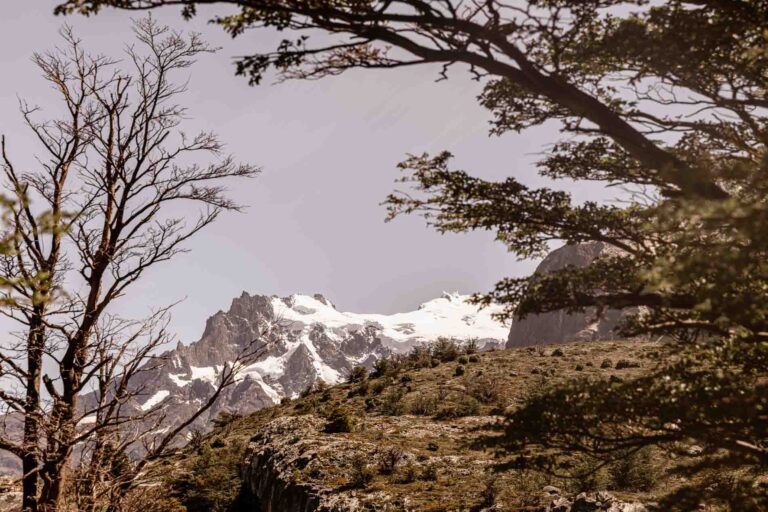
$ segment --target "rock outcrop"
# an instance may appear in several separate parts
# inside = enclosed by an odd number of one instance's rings
[[[548,508],[548,512],[647,512],[647,508],[642,504],[638,502],[625,502],[618,499],[609,493],[605,492],[597,492],[595,493],[581,493],[574,498],[570,499],[563,497],[559,497],[552,501]]]
[[[562,310],[526,316],[522,319],[515,319],[511,327],[506,346],[510,348],[535,345],[607,339],[615,337],[615,330],[625,316],[635,310],[624,310],[608,309],[599,316],[594,309],[589,309],[583,313],[568,313]],[[566,245],[553,251],[543,259],[535,271],[535,274],[544,274],[557,271],[569,266],[586,267],[596,258],[603,255],[620,254],[619,250],[600,242]]]

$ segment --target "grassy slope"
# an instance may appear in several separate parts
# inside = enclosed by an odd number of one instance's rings
[[[502,420],[498,414],[507,408],[519,406],[526,397],[547,387],[574,378],[609,378],[612,374],[625,378],[645,372],[656,365],[657,344],[647,342],[617,341],[587,343],[498,351],[479,354],[462,364],[458,361],[444,362],[434,367],[399,372],[394,375],[370,379],[367,384],[343,384],[234,420],[214,430],[202,443],[216,447],[244,446],[252,438],[271,444],[295,458],[297,467],[291,469],[291,478],[326,489],[328,493],[355,497],[362,503],[390,504],[392,510],[469,510],[494,502],[514,511],[544,504],[541,488],[552,483],[567,493],[580,491],[590,483],[558,479],[535,473],[512,470],[497,472],[494,468],[504,460],[489,450],[477,447],[476,440],[495,433],[487,427]],[[654,489],[616,489],[609,475],[604,474],[595,485],[608,488],[621,498],[653,500]],[[341,408],[341,424],[351,419],[354,424],[352,432],[326,433],[329,415]],[[183,470],[174,474],[183,474],[200,458],[195,450],[190,449],[180,462]],[[280,434],[266,434],[275,423],[296,425],[294,429],[283,429]],[[390,472],[382,460],[402,452],[394,470]],[[622,359],[640,364],[637,368],[615,369],[616,363]],[[655,488],[677,484],[669,477]],[[607,358],[613,363],[611,368],[601,367]]]

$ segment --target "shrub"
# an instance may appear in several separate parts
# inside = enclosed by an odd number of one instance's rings
[[[381,377],[387,374],[390,368],[390,362],[388,358],[382,358],[375,361],[373,367],[373,371],[371,376],[375,378]]]
[[[355,423],[354,419],[347,410],[341,407],[335,407],[328,416],[328,421],[325,426],[325,432],[330,433],[348,433],[354,430]]]
[[[480,357],[479,355],[474,354],[469,357],[469,362],[471,363],[475,363],[479,362],[481,358]]]
[[[430,441],[427,445],[426,449],[430,451],[437,451],[439,450],[439,446],[436,442]]]
[[[635,368],[640,367],[640,364],[636,362],[627,360],[625,359],[620,359],[616,364],[615,368],[618,370],[628,368]]]
[[[371,397],[365,399],[365,407],[366,411],[370,412],[377,408],[380,404],[380,402],[378,399]]]
[[[421,480],[428,481],[438,481],[438,468],[436,463],[430,463],[425,466],[422,470],[420,477]]]
[[[438,419],[447,419],[477,415],[480,411],[480,405],[478,401],[470,396],[466,395],[457,403],[445,406],[439,410],[435,417]]]
[[[195,429],[190,432],[189,436],[188,445],[193,448],[196,452],[200,452],[204,444],[205,437],[203,433],[199,429]]]
[[[565,355],[564,351],[560,348],[558,348],[554,350],[551,355],[553,357],[564,357]]]
[[[405,384],[409,383],[413,381],[413,377],[412,376],[408,374],[405,374],[401,376],[400,381],[401,383]]]
[[[357,453],[350,459],[350,469],[348,486],[355,488],[366,488],[374,478],[375,474],[368,462],[368,458],[365,454]]]
[[[542,489],[549,483],[550,479],[541,472],[524,469],[519,469],[511,471],[510,478],[514,492],[511,505],[516,508],[513,510],[543,510],[547,501],[552,501],[546,499]]]
[[[468,394],[480,402],[486,404],[495,403],[499,402],[501,395],[499,380],[486,377],[479,377],[481,378],[468,379],[465,385]]]
[[[378,380],[372,384],[370,389],[372,393],[377,395],[382,393],[389,383],[387,381],[383,380]]]
[[[394,416],[402,415],[405,411],[405,406],[402,400],[404,393],[402,389],[397,388],[391,390],[383,396],[380,406],[380,410],[382,414]]]
[[[170,482],[173,495],[172,497],[178,499],[188,512],[223,512],[231,509],[239,497],[242,484],[240,479],[239,470],[245,447],[240,443],[234,443],[215,451],[208,446],[203,446],[198,456],[194,459],[190,471],[181,473],[180,476]]]
[[[350,371],[347,379],[349,383],[355,383],[363,381],[367,379],[368,375],[368,369],[364,366],[354,366]]]
[[[458,344],[453,340],[442,337],[441,336],[431,347],[432,356],[442,362],[447,362],[456,360],[459,357],[460,351]]]
[[[610,486],[611,480],[610,474],[607,467],[602,464],[602,462],[587,457],[583,457],[575,462],[571,470],[572,484],[574,486],[572,490],[576,493],[603,490],[607,489]]]
[[[312,412],[317,408],[318,404],[318,399],[316,396],[312,396],[299,401],[293,408],[300,414],[308,414]]]
[[[476,338],[471,338],[467,343],[464,348],[464,353],[468,355],[473,354],[475,354],[479,349],[478,343]]]
[[[499,487],[497,479],[498,478],[492,477],[486,480],[483,490],[481,494],[481,502],[479,508],[482,509],[486,509],[495,505],[499,492]]]
[[[409,462],[405,465],[396,473],[396,477],[395,481],[399,483],[406,484],[414,482],[417,478],[417,473],[415,464]]]
[[[410,405],[410,413],[416,415],[431,415],[435,413],[437,409],[437,401],[435,397],[431,395],[422,394],[418,394],[413,400]]]
[[[603,360],[600,366],[600,368],[606,369],[608,368],[612,368],[613,364],[611,360],[606,358],[606,359]]]
[[[407,359],[414,368],[427,368],[431,366],[432,357],[431,355],[429,346],[423,345],[419,345],[414,347],[413,347],[407,357]]]
[[[391,446],[387,448],[381,449],[377,452],[378,465],[380,473],[387,475],[393,474],[398,465],[403,458],[405,454],[404,450],[398,446]]]
[[[575,370],[578,371],[582,371],[584,370],[584,366],[582,364],[578,364],[575,366]]]
[[[612,482],[614,488],[619,490],[636,491],[649,491],[654,487],[659,479],[661,471],[658,464],[653,459],[653,449],[650,447],[646,447],[639,450],[628,453],[621,457],[609,467],[609,471]]]
[[[241,414],[223,410],[212,421],[214,428],[223,428],[229,425],[238,419],[243,418]]]
[[[458,363],[462,365],[464,365],[468,364],[469,361],[467,357],[465,356],[460,356],[458,359]]]
[[[456,367],[454,372],[454,376],[461,376],[465,374],[465,367],[460,365]]]
[[[356,396],[363,396],[367,395],[370,388],[370,381],[367,379],[359,381],[359,382],[356,386],[349,390],[348,395],[349,398]]]

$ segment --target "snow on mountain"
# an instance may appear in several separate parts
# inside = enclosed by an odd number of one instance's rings
[[[222,371],[246,347],[254,343],[265,351],[260,357],[238,374],[236,384],[228,388],[208,415],[199,419],[195,426],[202,428],[223,409],[245,413],[277,403],[284,397],[294,397],[319,379],[332,383],[342,380],[353,366],[359,365],[372,366],[375,360],[392,353],[405,353],[416,345],[433,341],[440,337],[452,338],[460,342],[475,339],[480,346],[503,346],[510,328],[492,318],[501,309],[497,305],[482,309],[468,303],[468,296],[449,294],[422,304],[417,310],[389,315],[341,312],[322,295],[292,295],[286,298],[244,294],[234,300],[227,312],[220,311],[208,319],[205,330],[200,340],[187,346],[179,344],[176,349],[165,354],[169,362],[161,369],[147,373],[139,384],[146,389],[135,408],[145,411],[161,403],[169,423],[185,417],[212,393]]]
[[[493,319],[492,314],[502,310],[498,305],[481,310],[467,302],[470,296],[463,296],[456,293],[444,293],[442,297],[426,302],[414,311],[389,315],[340,312],[329,302],[320,296],[294,295],[286,299],[272,298],[272,305],[277,316],[295,324],[306,326],[321,324],[330,330],[343,332],[373,326],[380,330],[379,334],[386,347],[399,351],[407,349],[418,343],[432,341],[440,337],[464,339],[475,338],[486,340],[496,340],[505,338],[508,334],[508,327]]]

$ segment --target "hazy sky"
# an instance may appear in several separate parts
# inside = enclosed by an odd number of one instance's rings
[[[203,58],[189,71],[190,85],[184,101],[191,111],[186,130],[203,129],[216,131],[236,158],[262,166],[261,177],[231,184],[231,196],[248,207],[244,214],[227,214],[187,245],[191,251],[150,272],[122,303],[128,315],[143,315],[149,308],[184,299],[175,309],[173,326],[185,343],[200,337],[206,317],[229,306],[231,299],[243,291],[260,294],[323,293],[342,310],[388,313],[407,310],[445,291],[475,292],[489,290],[499,277],[529,273],[534,262],[518,262],[490,234],[440,235],[429,229],[419,217],[401,218],[385,225],[381,201],[395,186],[396,165],[408,153],[435,152],[446,148],[456,155],[455,164],[482,177],[499,178],[513,174],[528,183],[542,183],[533,170],[532,162],[556,133],[553,126],[499,138],[488,136],[489,113],[475,102],[481,88],[462,68],[453,69],[450,80],[436,83],[438,69],[427,67],[390,71],[356,71],[318,81],[248,86],[245,80],[234,76],[233,57],[256,49],[274,47],[275,35],[253,32],[234,40],[206,22],[206,11],[190,23],[182,21],[177,9],[154,11],[155,17],[179,29],[199,31],[222,51]],[[17,95],[45,108],[56,98],[30,61],[31,52],[49,49],[58,43],[57,29],[69,22],[91,50],[117,56],[131,39],[130,13],[108,10],[93,18],[52,16],[53,0],[4,0],[0,31],[0,131],[8,136],[11,153],[21,161],[29,161],[36,147],[19,120]],[[579,200],[601,192],[581,185],[571,190]]]

